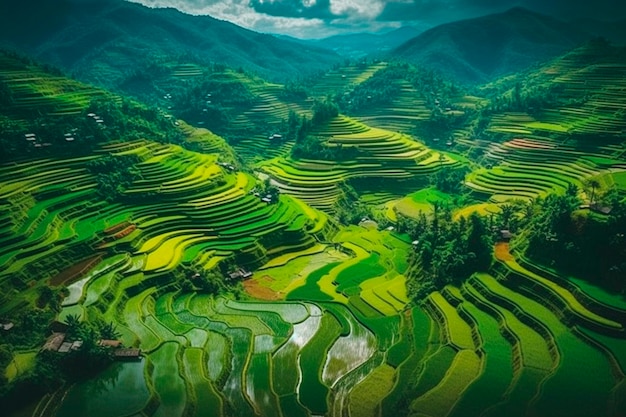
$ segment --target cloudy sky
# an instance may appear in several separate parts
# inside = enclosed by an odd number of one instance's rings
[[[302,38],[320,38],[335,34],[363,31],[375,32],[404,25],[412,25],[422,29],[450,21],[503,11],[515,6],[522,6],[532,10],[566,19],[589,17],[606,20],[613,20],[626,17],[626,0],[130,0],[152,7],[174,7],[189,14],[205,14],[261,32],[285,34]]]

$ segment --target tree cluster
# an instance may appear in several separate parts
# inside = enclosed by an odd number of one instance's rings
[[[336,216],[340,223],[345,224],[357,224],[364,218],[372,218],[372,212],[370,206],[360,201],[360,197],[354,188],[348,182],[340,182],[338,186],[340,193],[339,197],[334,205]]]
[[[93,148],[102,143],[112,140],[120,140],[127,141],[147,138],[158,142],[184,144],[182,131],[158,110],[127,99],[117,100],[110,96],[101,96],[93,99],[89,105],[79,114],[67,115],[41,115],[24,117],[24,120],[16,120],[14,115],[2,114],[4,109],[0,106],[0,129],[3,133],[0,137],[0,144],[2,151],[8,158],[48,154],[65,154],[82,155],[90,153]],[[37,140],[30,142],[25,139],[25,134],[35,134]],[[94,113],[99,119],[88,116]],[[71,142],[67,140],[68,136],[72,138]]]
[[[611,193],[602,206],[610,210],[609,214],[601,214],[588,210],[580,210],[580,201],[577,188],[572,185],[564,195],[553,194],[537,200],[532,207],[533,216],[525,221],[522,228],[526,241],[525,255],[530,258],[546,265],[586,279],[615,291],[624,291],[626,287],[626,203],[616,194]]]
[[[163,96],[167,98],[159,104],[166,104],[177,117],[193,123],[201,123],[213,132],[222,135],[226,133],[233,114],[232,109],[241,109],[251,107],[256,97],[248,88],[246,84],[237,80],[223,80],[209,75],[178,85],[172,93],[167,93]]]
[[[313,126],[320,126],[329,121],[333,118],[339,116],[339,107],[329,96],[324,100],[318,100],[314,103],[313,108],[313,113],[312,122]]]
[[[409,288],[413,297],[418,299],[427,296],[431,291],[443,288],[447,284],[459,284],[477,271],[485,271],[490,267],[492,260],[492,234],[483,218],[474,212],[469,218],[462,217],[457,220],[453,220],[449,209],[436,202],[434,214],[430,217],[423,213],[415,220],[404,217],[400,217],[397,224],[398,230],[408,234],[413,241],[414,252],[411,258],[418,272],[409,283]]]
[[[90,161],[87,165],[87,169],[96,176],[96,180],[98,187],[98,193],[101,198],[110,201],[115,201],[120,199],[135,180],[141,177],[140,171],[134,166],[138,161],[134,156],[126,155],[116,155],[118,156],[109,155]]]
[[[41,351],[36,355],[34,364],[30,369],[20,374],[10,382],[5,378],[4,373],[0,373],[0,401],[3,405],[3,412],[10,412],[35,400],[47,393],[54,392],[66,383],[89,378],[106,368],[112,361],[110,351],[98,345],[99,339],[117,339],[120,335],[113,323],[101,321],[90,323],[80,320],[77,315],[68,315],[65,321],[67,327],[66,340],[82,340],[82,347],[64,354],[51,351]],[[14,350],[41,346],[49,331],[49,326],[54,316],[49,310],[34,309],[24,311],[14,319],[15,327],[0,338],[0,368],[5,369],[7,364],[12,360]]]
[[[454,169],[445,167],[442,166],[431,178],[432,184],[440,191],[450,194],[460,194],[463,187],[463,182],[469,170],[466,166],[461,169],[455,168]]]

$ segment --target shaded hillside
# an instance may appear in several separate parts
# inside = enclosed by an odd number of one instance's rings
[[[536,69],[505,78],[484,87],[482,92],[495,97],[491,106],[495,113],[505,115],[515,112],[525,117],[518,117],[516,122],[508,122],[506,127],[518,133],[547,132],[553,134],[565,134],[571,138],[576,137],[582,139],[612,138],[620,141],[626,126],[626,99],[623,93],[626,83],[626,48],[612,46],[602,40],[594,40]],[[496,116],[491,119],[492,130],[502,132],[500,117]]]
[[[391,57],[398,58],[445,72],[463,82],[469,83],[484,82],[502,75],[522,70],[533,64],[550,59],[578,45],[592,36],[570,24],[520,8],[514,8],[506,12],[442,25],[427,31],[402,45],[391,53]]]
[[[213,62],[248,70],[273,79],[285,79],[327,68],[339,58],[334,53],[314,47],[307,47],[269,35],[261,34],[206,16],[190,16],[173,9],[153,9],[120,0],[108,0],[100,2],[73,0],[64,0],[52,3],[40,0],[16,4],[3,3],[0,7],[0,38],[6,45],[18,48],[44,61],[71,71],[83,80],[95,82],[110,88],[115,88],[123,84],[127,78],[143,71],[150,75],[160,64],[183,57],[186,62],[205,63]]]
[[[179,124],[172,117],[157,109],[68,78],[23,56],[0,50],[0,133],[0,156],[3,161],[54,155],[85,155],[103,143],[110,141],[128,141],[140,138],[146,138],[154,141],[181,144],[183,136]]]
[[[407,26],[389,32],[380,34],[368,33],[359,33],[343,35],[338,35],[316,40],[305,41],[305,44],[313,45],[319,47],[332,50],[344,56],[356,58],[367,55],[385,53],[396,48],[405,42],[420,34],[422,31],[417,28],[411,26]]]

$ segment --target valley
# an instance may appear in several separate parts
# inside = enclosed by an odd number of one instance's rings
[[[11,417],[136,416],[618,416],[626,415],[626,173],[626,51],[597,39],[569,47],[539,64],[468,84],[407,62],[375,56],[336,62],[322,73],[288,81],[264,77],[270,66],[259,71],[180,56],[152,60],[153,72],[98,84],[101,66],[83,82],[16,52],[0,51],[0,325],[1,398]],[[61,334],[63,343],[55,347],[51,337]]]

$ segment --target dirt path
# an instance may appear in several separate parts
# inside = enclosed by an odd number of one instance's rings
[[[510,261],[514,260],[514,257],[510,254],[509,247],[509,243],[507,242],[498,242],[495,246],[495,258],[503,262]]]

